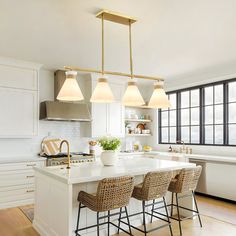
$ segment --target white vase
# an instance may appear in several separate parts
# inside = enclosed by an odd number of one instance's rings
[[[115,165],[118,159],[118,156],[116,151],[110,150],[104,150],[101,154],[101,160],[104,166],[111,166]]]

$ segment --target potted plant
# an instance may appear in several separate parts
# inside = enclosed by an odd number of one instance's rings
[[[102,147],[103,151],[101,154],[101,159],[102,163],[106,166],[110,166],[115,165],[116,161],[117,163],[117,159],[118,159],[116,150],[118,149],[121,143],[121,141],[117,138],[109,137],[105,137],[98,140],[99,145]]]

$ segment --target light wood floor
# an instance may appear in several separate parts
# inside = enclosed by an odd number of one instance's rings
[[[200,228],[199,224],[197,219],[184,221],[183,224],[183,231],[184,235],[189,236],[236,236],[236,225],[229,223],[224,221],[230,220],[232,216],[235,217],[236,211],[236,207],[235,205],[214,200],[203,197],[198,197],[198,201],[200,210],[202,210],[202,214],[203,228]],[[21,211],[19,208],[12,208],[10,209],[0,210],[0,236],[40,236],[33,228],[30,221],[28,219]],[[166,228],[155,232],[148,234],[148,236],[168,236],[170,231]],[[177,222],[173,222],[173,227],[174,235],[179,235],[178,226]],[[136,231],[133,231],[134,236],[140,236],[143,235]],[[211,212],[212,216],[205,216],[204,212],[208,214]],[[156,225],[154,223],[148,227],[152,227]],[[122,233],[121,233],[120,236],[127,235]],[[221,218],[219,220],[215,218]]]

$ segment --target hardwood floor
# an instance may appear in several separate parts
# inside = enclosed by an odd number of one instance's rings
[[[184,235],[189,236],[223,236],[221,235],[230,236],[236,236],[236,224],[226,223],[231,221],[233,216],[235,221],[236,210],[236,206],[233,204],[223,202],[203,197],[198,196],[198,201],[200,210],[202,214],[203,228],[200,228],[199,223],[197,219],[191,220],[187,220],[182,223]],[[10,209],[0,210],[0,236],[40,236],[33,228],[31,223],[28,219],[22,212],[19,208],[12,208]],[[148,236],[155,236],[160,235],[165,236],[169,236],[169,232],[168,227],[158,231],[148,234]],[[178,226],[177,222],[174,221],[172,222],[174,235],[179,235]],[[134,236],[141,236],[142,234],[136,231],[133,231]],[[155,221],[154,223],[149,225],[150,228],[156,225]],[[120,236],[123,236],[127,234],[121,233]]]

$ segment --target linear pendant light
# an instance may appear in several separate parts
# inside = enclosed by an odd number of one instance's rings
[[[66,79],[58,94],[57,99],[61,101],[80,101],[84,99],[84,97],[81,91],[77,81],[76,79],[77,75],[77,72],[75,71],[67,71],[65,72],[66,76]]]
[[[102,14],[102,75],[98,80],[98,82],[95,88],[91,97],[90,102],[95,103],[110,103],[114,101],[114,97],[110,87],[107,80],[107,77],[104,76],[104,14]]]
[[[153,108],[165,108],[170,107],[170,103],[162,85],[159,84],[165,79],[157,77],[142,75],[138,75],[133,73],[132,49],[131,38],[131,25],[137,21],[135,18],[118,13],[106,10],[102,10],[95,16],[102,19],[102,70],[84,68],[68,66],[63,67],[67,70],[71,70],[85,72],[96,73],[103,74],[98,80],[98,82],[90,100],[92,102],[99,102],[108,103],[114,101],[114,97],[111,90],[106,77],[103,75],[112,75],[126,77],[130,78],[127,88],[122,100],[123,104],[127,106],[140,106],[145,104],[145,103],[134,79],[142,79],[151,80],[160,82],[154,86],[154,91],[149,102],[149,106]],[[129,26],[129,36],[130,58],[130,74],[121,72],[107,71],[104,70],[104,20],[105,20]],[[66,100],[69,97],[71,99],[76,97],[71,90],[71,97],[68,92]],[[58,100],[63,100],[63,93],[58,95]],[[68,88],[70,87],[65,82],[65,87]],[[76,88],[78,94],[81,89]],[[83,95],[78,97],[82,100]]]
[[[170,100],[169,102],[168,97],[165,92],[163,88],[163,82],[157,82],[154,86],[154,90],[149,102],[148,106],[151,108],[162,108],[162,109],[171,107]]]
[[[131,29],[131,21],[129,21],[129,39],[130,57],[130,68],[131,78],[129,82],[128,81],[128,85],[122,100],[123,105],[128,106],[140,106],[145,104],[145,103],[134,79],[133,72],[133,65],[132,52],[132,48]]]

